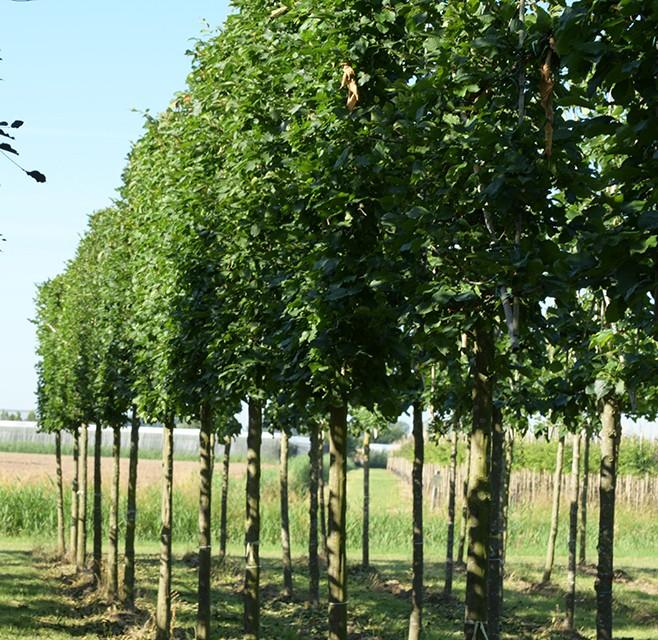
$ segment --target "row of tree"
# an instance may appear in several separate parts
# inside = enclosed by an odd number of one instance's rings
[[[655,13],[649,0],[555,2],[548,10],[523,0],[435,2],[301,0],[292,7],[256,0],[241,0],[219,35],[197,44],[187,87],[158,118],[147,117],[144,135],[133,147],[116,204],[94,214],[66,273],[41,286],[37,302],[40,363],[39,414],[44,428],[80,432],[80,458],[86,457],[86,424],[93,423],[115,429],[115,459],[126,414],[163,424],[162,552],[157,612],[158,638],[170,638],[173,431],[177,418],[200,421],[199,639],[209,636],[210,508],[213,432],[229,436],[240,401],[249,405],[244,604],[244,638],[259,638],[259,498],[261,430],[269,424],[318,436],[320,423],[327,421],[330,467],[327,533],[330,640],[346,639],[348,612],[345,534],[348,407],[366,407],[394,420],[406,407],[414,406],[413,590],[409,640],[422,634],[423,576],[422,481],[424,407],[432,409],[436,424],[470,424],[465,639],[500,638],[506,431],[526,429],[530,417],[540,412],[574,433],[600,425],[602,447],[597,598],[597,640],[612,639],[614,498],[621,412],[655,416],[656,328],[658,324],[658,246],[655,178],[658,159],[655,78]],[[111,511],[108,592],[116,593],[116,505]],[[94,513],[100,514],[100,431],[95,430]],[[93,573],[100,579],[100,515],[94,521]],[[131,463],[128,529],[134,535],[134,471]],[[118,465],[114,465],[113,498],[118,494]]]

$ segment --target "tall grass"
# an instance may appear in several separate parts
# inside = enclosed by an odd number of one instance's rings
[[[0,537],[27,537],[40,540],[56,538],[55,486],[48,481],[34,484],[12,485],[0,484]],[[658,512],[637,512],[630,508],[620,507],[617,512],[616,537],[616,555],[621,556],[644,556],[654,554],[658,541]],[[509,551],[514,554],[531,555],[543,553],[548,535],[550,511],[547,504],[524,505],[512,510],[509,533]],[[374,553],[408,554],[411,547],[411,518],[406,509],[391,512],[374,502],[370,518],[371,545]],[[198,540],[198,489],[196,483],[176,486],[174,491],[173,534],[175,541],[193,546]],[[280,541],[278,483],[278,470],[269,468],[263,470],[261,511],[262,517],[261,542],[263,546],[277,547]],[[153,484],[141,490],[138,496],[137,543],[158,541],[160,528],[160,487]],[[306,553],[308,526],[308,499],[298,484],[290,496],[290,527],[292,543],[296,553]],[[445,555],[446,533],[446,515],[427,509],[425,519],[425,539],[428,558],[439,560]],[[231,478],[228,506],[229,539],[234,543],[242,541],[244,534],[244,482]],[[360,549],[362,520],[362,507],[359,501],[350,501],[348,492],[348,549]],[[594,558],[598,515],[595,509],[589,512],[588,543],[590,558]],[[567,549],[567,512],[563,509],[558,538],[558,549]],[[217,477],[213,493],[213,517],[215,525],[218,521],[219,494]],[[109,491],[104,491],[103,505],[106,533]],[[121,510],[121,529],[125,527],[125,502]],[[65,493],[66,513],[69,513],[70,491]]]

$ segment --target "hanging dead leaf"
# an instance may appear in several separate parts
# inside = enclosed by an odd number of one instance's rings
[[[270,12],[270,19],[274,19],[286,13],[289,9],[286,5],[282,5]]]
[[[348,93],[346,103],[348,111],[352,112],[356,107],[359,101],[358,86],[356,81],[354,69],[348,64],[344,62],[342,64],[343,74],[340,87],[341,89],[346,88]]]
[[[547,158],[551,158],[552,152],[554,117],[553,104],[554,83],[553,66],[553,55],[555,52],[555,41],[553,36],[550,36],[548,50],[545,58],[540,70],[540,91],[541,103],[544,110],[546,120],[545,129],[545,154]]]

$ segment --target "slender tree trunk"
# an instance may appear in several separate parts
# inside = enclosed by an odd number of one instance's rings
[[[199,510],[198,514],[199,536],[198,565],[198,591],[196,633],[197,640],[209,640],[211,632],[211,510],[213,465],[212,464],[212,431],[213,419],[212,412],[207,403],[203,403],[200,412],[199,451],[200,458]]]
[[[502,413],[499,407],[494,406],[491,454],[491,513],[489,539],[488,578],[488,632],[489,640],[501,640],[501,623],[503,596],[502,552],[503,548],[503,528],[502,499],[505,470],[505,450],[504,443],[505,437],[502,418]]]
[[[513,462],[514,438],[514,431],[510,429],[507,433],[507,445],[505,449],[505,471],[503,493],[503,521],[502,519],[503,535],[502,564],[501,570],[503,577],[505,570],[505,564],[508,536],[509,510],[511,478]]]
[[[447,543],[444,594],[449,597],[452,595],[452,589],[454,569],[454,544],[456,512],[456,485],[458,432],[459,418],[456,413],[451,436],[451,446],[449,480],[448,519]]]
[[[284,597],[292,598],[293,591],[292,568],[290,542],[289,515],[288,474],[289,440],[288,434],[282,430],[280,445],[280,503],[282,558]]]
[[[579,544],[579,565],[584,566],[586,562],[587,532],[587,512],[588,490],[589,466],[590,436],[586,429],[582,434],[583,458],[583,465],[582,488],[580,495],[580,505],[578,530]]]
[[[132,409],[130,444],[129,472],[128,481],[124,564],[123,588],[124,592],[124,605],[129,609],[134,608],[135,598],[135,543],[137,476],[139,449],[139,422],[136,405]]]
[[[599,496],[600,503],[597,576],[595,586],[597,597],[597,611],[596,620],[597,640],[612,640],[613,612],[612,592],[614,566],[613,562],[615,507],[615,500],[619,444],[621,436],[621,417],[618,405],[614,400],[608,399],[603,403],[602,418],[601,443],[600,489]]]
[[[412,470],[412,482],[413,528],[412,540],[413,544],[412,565],[412,588],[411,603],[412,607],[409,622],[408,640],[419,640],[422,636],[423,581],[423,476],[424,454],[424,440],[422,416],[422,404],[417,400],[413,406],[413,426],[414,458]]]
[[[118,594],[118,522],[119,500],[120,460],[121,434],[120,427],[116,425],[113,429],[113,469],[111,491],[109,521],[109,531],[107,569],[107,595],[110,602],[114,600]]]
[[[70,533],[69,558],[71,562],[76,562],[77,554],[78,522],[79,500],[79,479],[78,481],[79,465],[80,431],[77,426],[73,433],[73,473],[71,485],[71,514]]]
[[[224,437],[224,450],[222,470],[220,511],[219,560],[223,563],[226,557],[227,541],[227,521],[228,499],[229,482],[230,460],[232,438],[229,434]]]
[[[566,598],[566,622],[568,630],[575,631],[575,606],[576,584],[576,563],[578,516],[578,512],[580,456],[580,434],[577,433],[573,435],[573,450],[571,480],[571,497],[569,515],[568,566],[568,584]]]
[[[260,525],[260,485],[261,463],[262,415],[262,406],[259,400],[250,397],[249,404],[249,419],[247,445],[248,451],[247,455],[248,461],[246,491],[245,574],[244,589],[244,640],[258,640],[260,633],[260,605],[259,594],[260,564],[259,547]]]
[[[330,454],[330,466],[328,519],[328,573],[329,585],[328,640],[347,640],[347,576],[346,553],[346,474],[347,452],[347,406],[343,406],[332,407],[330,414],[329,434]]]
[[[56,478],[57,500],[57,525],[58,553],[61,558],[65,558],[66,550],[65,533],[63,483],[61,456],[61,432],[56,430],[55,435]]]
[[[96,587],[100,587],[102,579],[102,496],[101,469],[101,460],[102,426],[98,420],[95,428],[94,447],[94,462],[93,485],[94,490],[93,509],[93,547],[92,570]]]
[[[76,554],[76,566],[78,570],[86,568],[87,552],[87,498],[88,494],[87,485],[88,474],[87,470],[88,452],[88,425],[83,423],[80,436],[80,453],[78,469],[78,478],[80,486],[79,497]]]
[[[112,485],[110,495],[110,523],[107,550],[107,597],[111,603],[117,597],[119,590],[119,480],[121,457],[121,427],[115,426],[112,431],[113,438],[112,447]]]
[[[473,428],[471,436],[471,456],[468,491],[468,531],[469,535],[466,590],[464,636],[466,640],[486,640],[486,622],[488,618],[487,559],[487,551],[489,532],[491,493],[488,463],[492,428],[493,392],[493,368],[494,352],[493,333],[490,325],[482,318],[478,318],[475,330],[472,398],[473,402]]]
[[[317,425],[312,425],[310,432],[310,442],[309,455],[310,471],[309,494],[309,600],[311,604],[317,606],[319,603],[319,569],[318,546],[318,488],[319,458],[320,453],[319,444],[319,437]]]
[[[467,452],[466,477],[463,484],[462,493],[462,503],[461,516],[460,533],[459,537],[456,564],[460,566],[465,566],[464,558],[464,554],[466,543],[466,539],[468,519],[468,489],[471,461],[471,435],[469,434],[466,439]]]
[[[362,564],[364,568],[369,568],[369,534],[370,480],[370,432],[364,432],[363,447],[363,517],[362,540]]]
[[[321,549],[322,556],[324,561],[328,561],[327,519],[327,512],[325,500],[325,484],[324,461],[324,429],[320,426],[319,433],[319,470],[318,477],[319,509],[320,531],[322,544]]]
[[[546,583],[550,582],[553,568],[555,553],[555,547],[559,524],[559,517],[564,454],[565,437],[562,434],[559,438],[556,459],[556,464],[553,481],[553,498],[550,528],[545,566],[541,582]]]
[[[163,428],[162,461],[161,523],[160,538],[160,565],[156,613],[156,640],[171,640],[171,580],[172,558],[172,507],[173,479],[174,419],[171,415],[165,421]]]

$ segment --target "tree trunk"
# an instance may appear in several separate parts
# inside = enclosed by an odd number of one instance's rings
[[[260,526],[260,485],[261,465],[262,407],[260,400],[249,398],[249,417],[247,446],[248,450],[247,455],[248,462],[246,488],[246,513],[245,556],[246,562],[244,588],[244,640],[258,640],[260,632],[259,587],[260,569],[259,548]]]
[[[369,518],[370,496],[370,433],[365,431],[363,442],[363,517],[362,540],[362,564],[364,568],[369,568]]]
[[[480,640],[486,638],[486,623],[488,616],[487,562],[491,493],[488,462],[492,427],[492,409],[494,344],[492,329],[483,318],[478,318],[475,330],[472,398],[473,402],[473,428],[471,436],[471,455],[468,490],[468,554],[466,587],[464,636],[466,640]]]
[[[284,431],[282,431],[280,445],[280,505],[281,527],[282,560],[284,597],[291,598],[293,592],[292,569],[290,542],[289,515],[288,476],[289,435]]]
[[[346,554],[346,474],[347,452],[347,406],[343,406],[332,407],[330,414],[329,434],[330,456],[329,502],[328,507],[328,573],[329,585],[328,640],[347,640],[347,577]]]
[[[212,433],[213,419],[212,412],[207,403],[203,403],[200,412],[199,451],[200,468],[199,501],[198,523],[199,529],[198,570],[198,600],[196,630],[196,640],[209,640],[211,633],[210,629],[211,625],[211,510],[212,488]]]
[[[595,584],[597,603],[596,628],[598,640],[612,640],[613,612],[612,594],[614,565],[613,561],[615,506],[615,497],[617,476],[618,453],[621,434],[621,417],[618,405],[613,399],[608,399],[603,403],[602,418],[601,443],[600,489],[599,496],[600,503],[597,576]]]
[[[587,512],[588,490],[589,466],[590,436],[586,429],[582,434],[583,458],[583,465],[582,488],[580,495],[580,505],[578,530],[579,544],[579,565],[584,566],[586,562],[587,530]]]
[[[63,481],[61,455],[61,431],[55,431],[55,438],[56,475],[57,499],[57,523],[58,553],[60,557],[64,559],[66,552],[64,509]]]
[[[422,416],[422,404],[417,400],[413,406],[413,426],[414,458],[412,470],[412,480],[413,530],[412,541],[413,545],[412,562],[412,588],[411,603],[412,607],[409,622],[408,640],[419,640],[422,635],[423,581],[423,476],[424,454],[424,440]]]
[[[318,546],[318,489],[319,455],[320,455],[318,427],[312,424],[310,431],[310,441],[309,456],[310,470],[309,493],[309,600],[312,605],[319,605],[319,569]]]
[[[466,538],[468,518],[468,488],[471,460],[471,437],[469,433],[466,439],[467,452],[466,477],[463,484],[462,493],[462,498],[461,521],[456,564],[460,566],[465,566],[464,558],[464,554],[466,543]]]
[[[503,595],[502,551],[503,547],[503,488],[505,472],[505,450],[504,443],[505,437],[501,409],[494,405],[491,456],[491,511],[489,541],[488,574],[488,632],[489,640],[501,640],[501,623]]]
[[[456,512],[455,508],[456,502],[456,483],[457,461],[457,450],[459,418],[456,413],[451,436],[451,447],[449,477],[448,521],[446,560],[444,594],[449,598],[452,593],[452,589],[454,569],[454,548],[455,526]]]
[[[94,463],[93,486],[94,490],[93,511],[93,547],[92,570],[95,586],[100,588],[102,577],[102,496],[101,471],[101,460],[102,426],[98,420],[95,428],[94,447]]]
[[[156,613],[156,640],[170,640],[171,634],[171,580],[172,558],[172,500],[173,478],[174,419],[172,415],[166,419],[163,428],[162,461],[161,523],[160,538],[160,565]]]
[[[224,451],[222,471],[221,497],[220,506],[220,514],[219,559],[223,563],[226,557],[227,539],[227,520],[228,498],[229,482],[230,458],[232,438],[229,434],[224,437]]]
[[[318,477],[319,509],[320,531],[322,544],[321,551],[324,562],[328,561],[327,519],[327,512],[325,500],[324,446],[324,429],[320,426],[319,433],[319,470]]]
[[[564,448],[565,438],[562,434],[559,438],[556,459],[556,464],[553,481],[553,497],[550,529],[547,550],[544,572],[542,578],[542,583],[546,583],[550,582],[554,562],[556,538],[558,533],[562,478],[564,457]]]
[[[109,531],[107,569],[107,595],[110,602],[114,600],[118,593],[118,522],[119,500],[120,458],[121,432],[119,425],[113,428],[113,463],[111,493],[109,520]]]
[[[576,584],[576,563],[578,516],[580,453],[580,434],[577,433],[573,435],[573,452],[571,478],[571,495],[569,515],[568,568],[568,582],[566,598],[566,620],[567,628],[571,631],[575,631],[575,606]]]
[[[507,436],[507,445],[505,449],[505,468],[503,492],[503,503],[502,507],[503,511],[502,521],[503,533],[503,542],[502,557],[501,574],[504,576],[508,536],[509,510],[510,494],[511,478],[513,462],[514,438],[514,431],[510,429]]]
[[[123,588],[124,592],[124,605],[129,609],[134,608],[135,598],[135,544],[136,510],[137,476],[139,449],[139,422],[136,405],[132,409],[130,444],[129,470],[128,483],[124,564]]]
[[[79,495],[76,553],[76,568],[80,570],[86,568],[87,532],[87,500],[88,492],[87,487],[88,445],[88,425],[83,423],[80,438],[80,453],[78,471],[78,478],[80,486]]]
[[[74,442],[73,443],[73,473],[71,485],[71,514],[70,533],[69,558],[71,562],[76,562],[77,558],[78,519],[79,503],[79,479],[78,481],[79,465],[80,431],[77,426],[73,433]]]

